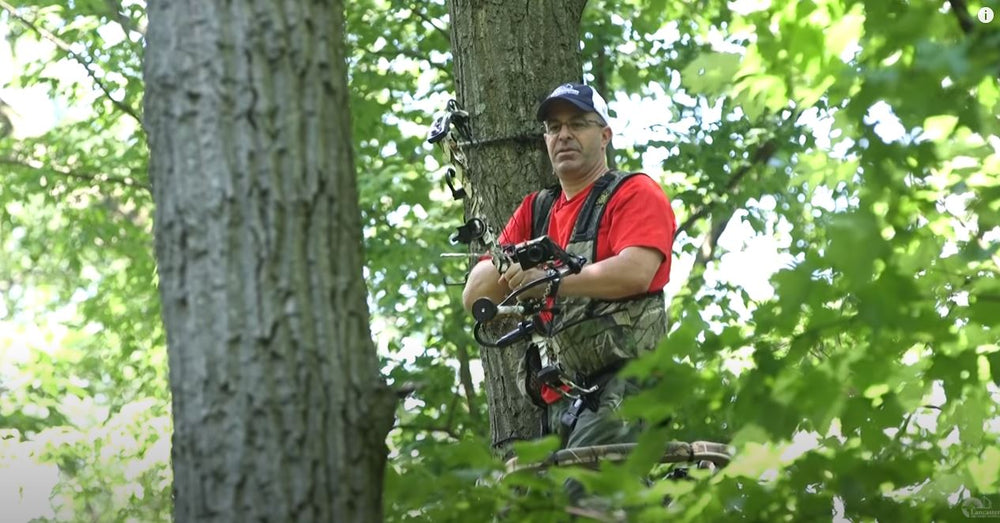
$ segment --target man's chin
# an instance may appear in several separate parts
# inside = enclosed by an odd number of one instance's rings
[[[558,160],[552,165],[557,173],[572,173],[578,170],[580,166],[578,161],[572,160],[566,159],[568,160]]]

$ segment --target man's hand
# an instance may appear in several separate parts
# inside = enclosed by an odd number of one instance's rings
[[[546,271],[537,268],[533,268],[525,270],[517,263],[513,263],[499,279],[498,284],[502,285],[506,284],[514,291],[531,282],[544,277],[546,275]],[[517,296],[519,300],[544,297],[546,285],[539,284]]]
[[[480,298],[485,297],[498,304],[510,291],[506,283],[498,280],[501,275],[490,260],[486,259],[479,262],[472,269],[468,277],[462,297],[463,306],[467,311],[471,311],[474,302]]]

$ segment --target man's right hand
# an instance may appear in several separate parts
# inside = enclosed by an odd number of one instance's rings
[[[499,303],[510,291],[510,287],[489,259],[479,261],[470,272],[462,295],[463,306],[467,311],[471,311],[474,302],[483,297],[489,298],[495,303]]]
[[[513,263],[507,270],[498,280],[498,285],[505,285],[509,288],[516,291],[525,285],[543,277],[546,275],[546,271],[536,268],[531,268],[524,271],[519,264]],[[519,294],[518,299],[540,298],[544,296],[545,285],[537,285],[531,289]]]

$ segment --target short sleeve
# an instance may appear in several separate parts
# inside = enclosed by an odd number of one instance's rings
[[[534,192],[527,195],[515,210],[513,214],[500,234],[498,240],[499,244],[514,244],[523,242],[531,239],[532,206],[537,193]],[[489,255],[483,255],[480,260],[490,259]]]
[[[668,198],[659,184],[646,175],[639,174],[632,177],[622,184],[608,203],[607,216],[609,227],[608,239],[611,250],[616,255],[626,248],[635,246],[658,249],[669,261],[676,228],[676,220]]]
[[[526,196],[508,221],[501,234],[498,240],[500,244],[511,244],[520,243],[531,239],[532,215],[532,208],[537,192],[532,192]]]

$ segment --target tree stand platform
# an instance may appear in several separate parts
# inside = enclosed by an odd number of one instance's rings
[[[593,465],[605,461],[616,463],[625,461],[637,444],[633,443],[624,443],[563,449],[553,453],[543,461],[532,463],[519,463],[517,457],[512,458],[506,462],[506,474],[521,471],[540,470],[551,467],[558,466]],[[733,454],[732,449],[726,444],[704,441],[686,442],[674,441],[668,443],[665,451],[660,459],[659,463],[688,463],[697,464],[708,461],[716,468],[720,468],[729,463]]]

